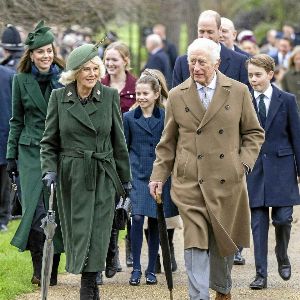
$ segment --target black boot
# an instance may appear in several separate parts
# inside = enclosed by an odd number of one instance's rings
[[[106,261],[106,265],[105,274],[107,278],[112,278],[117,272],[117,254],[118,240],[119,230],[112,228],[111,235],[108,252],[107,254]]]
[[[60,253],[56,254],[54,254],[53,258],[53,262],[51,275],[50,282],[50,286],[54,286],[57,285],[58,268],[60,260]]]
[[[168,234],[168,239],[170,248],[171,264],[172,272],[175,272],[177,269],[177,263],[175,257],[174,246],[173,241],[174,233],[174,229],[169,229],[167,230]]]
[[[30,251],[32,260],[33,268],[33,275],[31,281],[32,284],[38,284],[39,287],[41,284],[41,274],[42,266],[43,250],[44,242],[45,238],[44,233],[36,230],[31,230],[29,234],[28,242],[27,247]]]
[[[278,264],[278,272],[280,276],[283,280],[289,280],[291,276],[291,266],[287,253],[288,246],[290,238],[291,227],[290,223],[285,225],[275,225],[275,229],[276,243],[275,252]]]
[[[81,278],[80,296],[80,300],[93,300],[97,299],[96,291],[96,286],[97,288],[96,282],[96,278],[97,272],[83,272]]]
[[[94,296],[93,300],[100,300],[100,295],[98,285],[99,284],[95,283],[94,288]]]
[[[99,285],[103,285],[103,275],[101,271],[97,272],[96,280],[96,284]]]
[[[127,239],[127,237],[125,238],[126,252],[126,266],[129,267],[133,267],[133,259],[131,249],[131,244],[130,240]]]
[[[131,228],[131,222],[132,221],[128,220],[127,225],[127,234],[125,238],[126,252],[126,263],[127,267],[132,267],[133,265],[133,261],[131,249],[131,238],[130,234]]]
[[[116,258],[117,272],[122,272],[122,268],[119,258],[119,247],[117,247]]]

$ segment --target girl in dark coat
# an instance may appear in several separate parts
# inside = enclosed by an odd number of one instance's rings
[[[151,75],[142,75],[136,84],[136,91],[137,107],[134,109],[124,114],[124,129],[129,153],[133,179],[132,183],[133,187],[130,196],[132,203],[132,213],[131,244],[133,256],[133,269],[129,283],[132,285],[139,285],[142,273],[140,259],[142,245],[144,217],[148,216],[148,229],[149,235],[148,239],[149,249],[149,259],[146,274],[146,284],[156,284],[155,265],[159,247],[159,239],[158,226],[156,212],[156,204],[151,197],[148,187],[149,180],[155,158],[155,148],[160,139],[164,125],[164,110],[161,103],[161,88],[158,78]],[[171,201],[170,194],[170,179],[165,185],[163,193],[165,209],[165,216],[168,217],[178,214],[176,208]]]
[[[31,282],[35,284],[40,284],[42,261],[44,238],[44,233],[41,227],[41,221],[46,215],[46,206],[48,202],[49,193],[43,189],[42,178],[42,174],[40,164],[40,143],[45,127],[45,122],[49,98],[52,90],[62,86],[58,82],[59,75],[63,67],[64,63],[57,57],[55,49],[53,45],[54,37],[49,27],[45,27],[42,20],[36,27],[33,32],[30,32],[25,42],[27,48],[20,61],[18,69],[20,73],[15,76],[13,81],[12,102],[12,118],[10,121],[10,129],[7,148],[7,170],[10,176],[20,174],[20,179],[22,195],[22,220],[11,243],[22,251],[26,250],[30,250],[32,258],[33,268],[33,276]],[[56,231],[54,243],[56,256],[54,254],[53,265],[53,271],[51,278],[50,285],[55,285],[57,282],[57,271],[60,255],[59,253],[63,252],[63,245],[59,228]],[[17,168],[17,159],[19,168]]]

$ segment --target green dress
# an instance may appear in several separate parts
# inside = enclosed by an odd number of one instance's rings
[[[122,125],[118,91],[104,86],[99,81],[94,88],[91,100],[84,106],[80,103],[76,91],[76,83],[74,82],[63,88],[53,91],[49,103],[45,130],[41,145],[41,154],[42,172],[53,171],[58,173],[57,198],[67,262],[66,271],[77,274],[83,272],[96,272],[104,269],[105,262],[110,236],[114,213],[115,195],[123,192],[121,183],[130,181],[131,177],[128,154]]]

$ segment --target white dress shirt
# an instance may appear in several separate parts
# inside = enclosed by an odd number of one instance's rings
[[[204,86],[197,82],[196,83],[197,89],[199,96],[199,97],[206,109],[207,109],[208,105],[206,107],[206,104],[204,102],[210,103],[212,99],[216,88],[217,78],[216,73],[214,73],[214,76],[212,80],[208,85],[209,86]]]
[[[265,92],[263,93],[257,92],[259,91],[254,91],[254,95],[256,102],[257,107],[259,110],[259,106],[260,96],[262,94],[264,94],[264,100],[266,108],[266,115],[267,117],[270,105],[273,89],[271,84],[269,84],[269,85]]]

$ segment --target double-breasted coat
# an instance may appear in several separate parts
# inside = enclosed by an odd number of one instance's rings
[[[249,248],[250,240],[250,222],[248,197],[243,163],[252,169],[264,138],[264,130],[260,127],[247,86],[229,78],[217,71],[217,85],[211,103],[206,111],[199,98],[195,82],[190,78],[170,91],[166,111],[165,128],[161,140],[156,149],[156,159],[150,181],[165,181],[172,171],[172,180],[171,197],[178,208],[184,224],[184,248],[194,247],[202,249],[208,249],[208,224],[211,224],[220,254],[224,256],[231,255],[237,250],[237,245]]]
[[[48,171],[58,172],[57,199],[66,254],[66,270],[71,273],[92,272],[103,271],[107,252],[113,219],[116,193],[123,193],[122,183],[128,182],[131,178],[129,160],[124,134],[120,110],[119,97],[117,90],[104,86],[98,81],[93,89],[92,99],[85,106],[81,104],[76,92],[76,83],[74,82],[63,88],[53,91],[50,98],[46,122],[46,128],[41,144],[41,161],[43,174]]]
[[[155,158],[155,149],[160,139],[164,126],[164,120],[165,114],[164,109],[155,106],[152,117],[145,119],[143,116],[140,106],[124,114],[124,131],[128,148],[132,174],[132,185],[133,187],[130,194],[130,198],[132,203],[132,215],[142,215],[154,218],[157,217],[155,200],[151,197],[148,186]],[[178,215],[178,211],[171,199],[170,194],[171,182],[169,178],[163,188],[164,212],[166,217],[170,217]]]
[[[250,203],[250,208],[261,207],[273,207],[292,206],[300,203],[300,199],[297,178],[300,174],[300,122],[298,109],[294,95],[284,92],[273,86],[273,91],[265,126],[265,141],[261,148],[259,155],[252,172],[247,177],[248,190]],[[253,104],[257,111],[256,101],[253,96]]]
[[[22,194],[22,219],[14,237],[10,242],[21,250],[26,250],[29,233],[36,208],[39,200],[42,196],[46,206],[49,198],[49,193],[43,188],[41,167],[40,160],[40,143],[45,127],[45,122],[47,110],[47,102],[42,94],[41,90],[37,81],[31,73],[21,73],[14,76],[13,82],[12,99],[12,117],[10,121],[10,129],[7,148],[7,159],[17,159],[20,177],[20,182]],[[59,236],[61,231],[57,228],[54,243],[56,252],[63,252],[63,247],[62,240]]]

